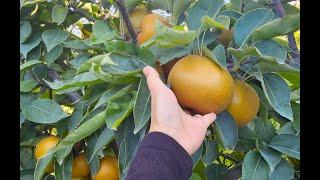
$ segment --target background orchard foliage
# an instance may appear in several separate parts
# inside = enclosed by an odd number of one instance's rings
[[[260,98],[260,108],[257,117],[245,127],[238,128],[229,112],[219,114],[217,120],[209,129],[203,145],[192,157],[194,165],[192,179],[236,179],[240,177],[244,180],[291,179],[300,179],[299,161],[300,157],[300,40],[299,36],[300,20],[300,3],[287,0],[231,0],[227,2],[220,0],[124,0],[125,5],[129,13],[136,6],[142,3],[168,18],[173,27],[166,27],[157,23],[157,32],[154,38],[141,46],[132,43],[131,36],[125,29],[126,25],[121,17],[115,0],[20,0],[20,161],[20,179],[71,179],[71,168],[73,156],[83,150],[90,165],[91,174],[97,174],[100,158],[109,154],[115,154],[119,160],[121,179],[125,177],[138,144],[146,133],[150,120],[150,96],[145,79],[142,75],[142,68],[148,65],[155,66],[155,60],[159,60],[161,65],[189,54],[201,54],[207,56],[229,71],[234,77],[244,80],[254,87]],[[33,156],[34,146],[43,137],[50,134],[58,136],[62,139],[56,147],[37,162]],[[222,45],[218,38],[223,29],[233,29],[233,40],[226,46]],[[55,172],[50,174],[45,173],[45,168],[52,159],[55,163]]]

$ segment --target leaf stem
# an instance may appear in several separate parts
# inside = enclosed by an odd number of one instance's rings
[[[237,159],[228,154],[219,153],[221,154],[219,155],[227,159],[231,160],[236,163],[240,163],[240,160]]]

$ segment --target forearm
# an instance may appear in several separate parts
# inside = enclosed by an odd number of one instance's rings
[[[126,179],[129,180],[137,179],[141,180],[146,179],[150,180],[157,179],[164,179],[168,180],[173,179],[179,179],[183,180],[189,178],[192,172],[192,162],[191,158],[188,153],[184,150],[182,146],[177,143],[173,138],[169,136],[159,132],[153,132],[146,135],[140,144],[130,168]]]

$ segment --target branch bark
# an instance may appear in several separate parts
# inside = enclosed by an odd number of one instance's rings
[[[75,92],[71,92],[67,93],[68,98],[73,102],[71,103],[74,103],[78,101],[79,99],[80,101],[81,95],[79,93]],[[48,69],[48,75],[49,77],[52,81],[57,80],[61,80],[61,79],[58,73],[52,69]]]
[[[130,20],[129,14],[126,8],[123,0],[115,0],[115,2],[117,5],[122,17],[124,21],[128,31],[131,37],[133,43],[136,44],[137,44],[137,38],[136,33],[134,29]]]
[[[71,12],[81,15],[83,17],[84,17],[90,21],[94,22],[94,21],[98,20],[88,14],[87,12],[83,10],[76,7],[75,5],[71,4],[70,3],[69,9]]]
[[[288,37],[288,41],[290,49],[292,49],[292,52],[290,52],[291,57],[293,58],[294,62],[300,66],[300,54],[298,49],[296,43],[293,33],[290,33],[286,36]],[[281,0],[272,0],[272,6],[274,9],[274,10],[279,17],[283,17],[287,15],[286,14],[282,4],[280,1]]]

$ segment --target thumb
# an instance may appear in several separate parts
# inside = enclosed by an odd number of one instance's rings
[[[158,91],[166,87],[160,78],[158,72],[153,68],[149,66],[146,66],[143,70],[144,75],[146,76],[148,88],[149,88],[151,95],[155,95]]]
[[[212,122],[213,124],[213,122],[216,118],[216,114],[214,113],[208,113],[210,114],[203,115],[201,118],[201,119],[204,123],[206,126],[207,128]]]

